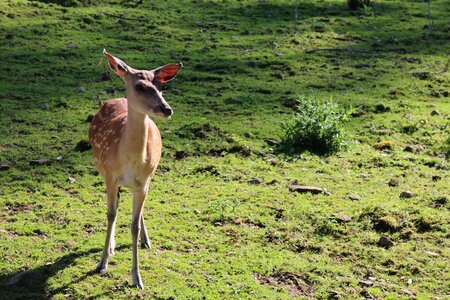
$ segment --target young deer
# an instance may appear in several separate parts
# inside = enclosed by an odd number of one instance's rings
[[[149,181],[155,172],[161,156],[162,143],[160,133],[155,124],[148,116],[157,117],[168,119],[173,113],[172,109],[162,96],[161,83],[173,79],[182,67],[182,63],[166,65],[150,71],[133,69],[117,58],[111,55],[104,50],[104,54],[107,58],[110,66],[115,73],[124,79],[127,98],[112,99],[105,102],[99,111],[94,117],[89,128],[89,141],[92,146],[95,164],[97,169],[104,179],[106,186],[108,204],[107,219],[108,223],[105,243],[101,259],[96,270],[102,274],[106,272],[108,260],[114,253],[115,243],[114,236],[116,217],[119,201],[119,185],[130,188],[133,194],[132,224],[131,222],[133,259],[132,264],[132,284],[139,288],[143,287],[138,265],[138,237],[140,233],[141,245],[146,248],[151,248],[142,212],[148,189]]]

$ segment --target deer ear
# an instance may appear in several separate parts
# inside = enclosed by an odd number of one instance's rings
[[[110,66],[113,71],[118,75],[122,77],[123,77],[126,72],[128,72],[128,67],[124,62],[117,58],[113,56],[106,52],[105,48],[103,51],[103,53],[107,58]]]
[[[174,64],[169,64],[158,68],[154,70],[155,78],[161,82],[165,82],[170,80],[174,78],[181,69],[183,66],[181,62],[180,63]]]

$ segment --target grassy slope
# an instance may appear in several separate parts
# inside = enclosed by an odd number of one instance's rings
[[[13,165],[0,173],[0,282],[24,270],[30,270],[32,282],[24,287],[2,287],[0,298],[109,298],[152,297],[162,299],[203,298],[287,298],[294,296],[321,298],[339,295],[343,297],[409,298],[408,291],[422,299],[445,297],[450,277],[445,267],[449,259],[449,166],[444,155],[449,128],[448,22],[449,7],[444,0],[432,1],[434,32],[426,32],[426,6],[420,1],[378,1],[371,11],[352,13],[339,1],[298,1],[298,34],[294,35],[294,5],[289,1],[244,2],[146,1],[136,7],[135,2],[88,7],[63,7],[39,2],[7,0],[0,3],[0,163]],[[118,250],[111,260],[109,272],[104,278],[92,273],[103,245],[106,209],[103,185],[93,166],[90,152],[75,152],[74,147],[87,133],[86,117],[97,110],[98,101],[112,97],[103,90],[114,86],[117,97],[125,94],[119,78],[101,81],[102,73],[109,73],[104,59],[100,63],[102,47],[137,68],[154,67],[181,59],[186,67],[167,89],[166,98],[177,111],[170,122],[157,122],[163,134],[165,146],[163,160],[153,182],[146,208],[146,220],[153,244],[151,251],[141,250],[141,270],[146,291],[130,289],[131,239],[129,231],[131,200],[127,192],[123,193],[116,234]],[[267,145],[264,139],[282,137],[281,124],[289,119],[293,111],[282,103],[310,93],[311,88],[319,96],[359,107],[361,114],[346,125],[350,136],[349,148],[332,157],[319,157],[305,153],[298,157],[279,154]],[[325,187],[332,195],[292,194],[286,186],[294,182]],[[377,151],[372,145],[387,140],[395,142],[392,151]],[[376,245],[382,234],[392,239],[395,245],[387,250]],[[29,166],[29,159],[51,158],[52,166]],[[123,14],[128,17],[149,18],[148,22],[117,19],[103,13]],[[402,151],[406,145],[422,144],[426,150],[417,154]],[[357,51],[322,51],[306,53],[306,49],[348,47]],[[370,288],[359,282],[369,274],[377,279]],[[400,199],[399,194],[407,188],[416,194],[412,199]],[[377,103],[390,107],[389,112],[375,113]],[[263,183],[255,186],[246,181],[260,177]],[[391,178],[400,179],[397,188],[387,184]],[[187,158],[176,159],[176,151],[186,151]],[[349,193],[361,196],[360,201],[349,200]],[[84,94],[76,91],[77,84],[85,88]],[[431,110],[438,110],[441,115],[431,116]],[[351,221],[342,221],[345,214]]]

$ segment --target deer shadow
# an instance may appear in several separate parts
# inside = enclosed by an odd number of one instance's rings
[[[61,257],[54,262],[39,266],[32,269],[20,272],[0,274],[0,289],[3,291],[0,294],[0,299],[49,299],[58,294],[64,294],[71,285],[81,282],[92,276],[98,275],[94,267],[91,271],[86,272],[82,276],[75,278],[69,283],[54,289],[50,287],[48,281],[58,273],[76,264],[77,259],[101,252],[102,248],[94,248],[85,251],[73,252],[65,255]],[[130,247],[125,245],[116,248],[116,250],[121,250]],[[105,294],[90,297],[89,299],[94,299],[100,296],[105,296]]]

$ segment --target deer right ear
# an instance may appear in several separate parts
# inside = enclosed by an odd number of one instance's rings
[[[117,58],[113,56],[106,52],[105,48],[103,51],[103,54],[107,57],[108,61],[109,64],[112,70],[118,75],[122,77],[123,77],[126,72],[128,72],[128,67],[124,62]]]

